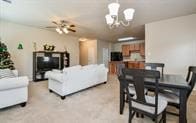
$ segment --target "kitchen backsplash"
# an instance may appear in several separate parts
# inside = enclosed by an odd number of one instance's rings
[[[140,55],[140,53],[131,53],[130,57],[123,57],[123,61],[145,61],[145,58]]]

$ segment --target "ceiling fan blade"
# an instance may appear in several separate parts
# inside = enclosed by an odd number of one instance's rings
[[[45,28],[56,28],[56,26],[48,26]]]
[[[77,31],[69,28],[66,30],[70,31],[75,32]]]
[[[60,24],[61,23],[67,24],[69,22],[65,20],[60,20]]]
[[[70,27],[75,27],[75,25],[71,24]]]
[[[54,24],[59,25],[57,22],[53,21],[51,22]]]
[[[10,0],[1,0],[3,1],[11,4],[13,2]]]

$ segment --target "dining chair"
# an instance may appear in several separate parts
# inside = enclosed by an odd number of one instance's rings
[[[126,68],[126,65],[123,63],[119,63],[117,66],[117,74],[118,78],[122,76],[122,69]],[[124,85],[126,83],[124,83],[120,81],[118,82],[120,82],[120,86],[123,86],[123,90],[124,88],[123,93],[123,101],[121,102],[128,102],[128,98],[126,89]],[[132,83],[129,83],[128,90],[129,88],[129,94],[130,96],[134,96],[136,94],[135,89]],[[136,116],[139,117],[140,115],[137,113],[136,112]],[[147,94],[147,89],[145,89],[145,94]],[[119,114],[123,114],[123,110],[119,112],[121,113]],[[142,118],[144,116],[142,115],[141,115]]]
[[[161,115],[162,115],[161,119],[159,122],[162,121],[164,122],[162,123],[166,123],[166,113],[167,101],[163,99],[158,97],[159,88],[159,84],[158,84],[160,76],[160,72],[159,71],[155,71],[142,69],[126,69],[126,68],[122,70],[122,77],[119,78],[120,81],[126,83],[126,89],[128,93],[129,109],[129,121],[127,122],[131,123],[132,121],[133,116],[137,113],[150,117],[153,119],[155,119],[155,123],[158,123],[158,117]],[[145,89],[144,80],[146,79],[150,79],[155,82],[155,96],[149,96],[145,94]],[[128,86],[130,82],[131,83],[133,84],[136,91],[136,95],[132,97],[132,96],[129,95],[129,90]]]
[[[165,64],[163,63],[152,63],[148,62],[146,63],[145,64],[145,69],[153,70],[157,70],[160,71],[161,75],[162,78],[164,75],[164,68]],[[148,95],[148,92],[154,92],[154,88],[148,88],[147,93]]]
[[[126,68],[125,64],[124,63],[120,63],[118,64],[117,65],[117,75],[118,77],[122,75],[122,69]],[[135,94],[135,87],[134,89],[133,84],[130,83],[129,86],[129,91],[131,96],[134,96]],[[124,93],[126,95],[126,90],[125,88]],[[125,99],[126,102],[128,97]],[[125,97],[126,97],[127,96],[125,96]]]
[[[178,110],[180,107],[180,100],[179,102],[180,98],[179,100],[180,96],[179,98],[180,95],[178,91],[174,91],[170,92],[166,91],[163,91],[159,93],[160,96],[168,101],[168,105],[176,107]],[[195,85],[196,81],[196,66],[190,66],[188,69],[188,73],[186,79],[187,82],[191,88],[188,92],[187,95],[187,99],[189,98],[192,91]],[[178,117],[179,113],[170,112],[166,112],[170,114],[177,115]]]
[[[164,73],[164,68],[165,64],[163,63],[145,63],[145,68],[148,69],[146,68],[150,67],[150,70],[158,70],[159,67],[161,69],[160,73],[161,71],[161,77],[163,77]]]
[[[122,75],[122,69],[126,68],[125,64],[124,63],[120,63],[118,64],[117,65],[117,75],[118,77]],[[134,90],[133,84],[129,84],[129,89],[131,96],[134,96],[135,94],[135,88]],[[128,97],[126,97],[127,91],[126,93],[126,89],[124,89],[124,98],[125,96],[124,100],[127,101],[128,99]],[[122,84],[123,84],[123,83],[122,82]]]
[[[121,76],[122,74],[122,69],[126,68],[126,65],[123,63],[119,63],[117,66],[117,76]],[[129,86],[129,91],[132,97],[133,96],[136,94],[135,89],[133,85],[133,84],[130,83]],[[145,92],[147,92],[147,89],[145,89]],[[126,91],[126,90],[125,89],[125,91]]]

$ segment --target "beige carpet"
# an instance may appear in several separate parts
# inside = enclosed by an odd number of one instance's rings
[[[19,106],[15,106],[0,110],[0,123],[128,123],[128,107],[126,104],[124,114],[122,115],[119,114],[119,83],[115,76],[110,76],[107,84],[103,84],[99,86],[83,91],[67,97],[65,100],[61,100],[59,96],[53,93],[49,93],[47,87],[47,81],[37,83],[31,82],[29,88],[29,98],[27,106],[23,108]],[[196,95],[192,94],[190,101],[189,100],[188,121],[190,123],[196,123]],[[145,117],[144,119],[134,117],[133,123],[150,123],[153,121],[150,119]],[[167,115],[167,123],[178,123],[178,118],[174,116]]]

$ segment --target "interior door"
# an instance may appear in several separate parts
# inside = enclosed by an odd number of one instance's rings
[[[95,51],[93,47],[88,47],[88,64],[95,64],[95,55],[94,57]]]
[[[106,67],[108,67],[109,57],[109,49],[107,48],[103,48],[103,65],[104,63]]]

